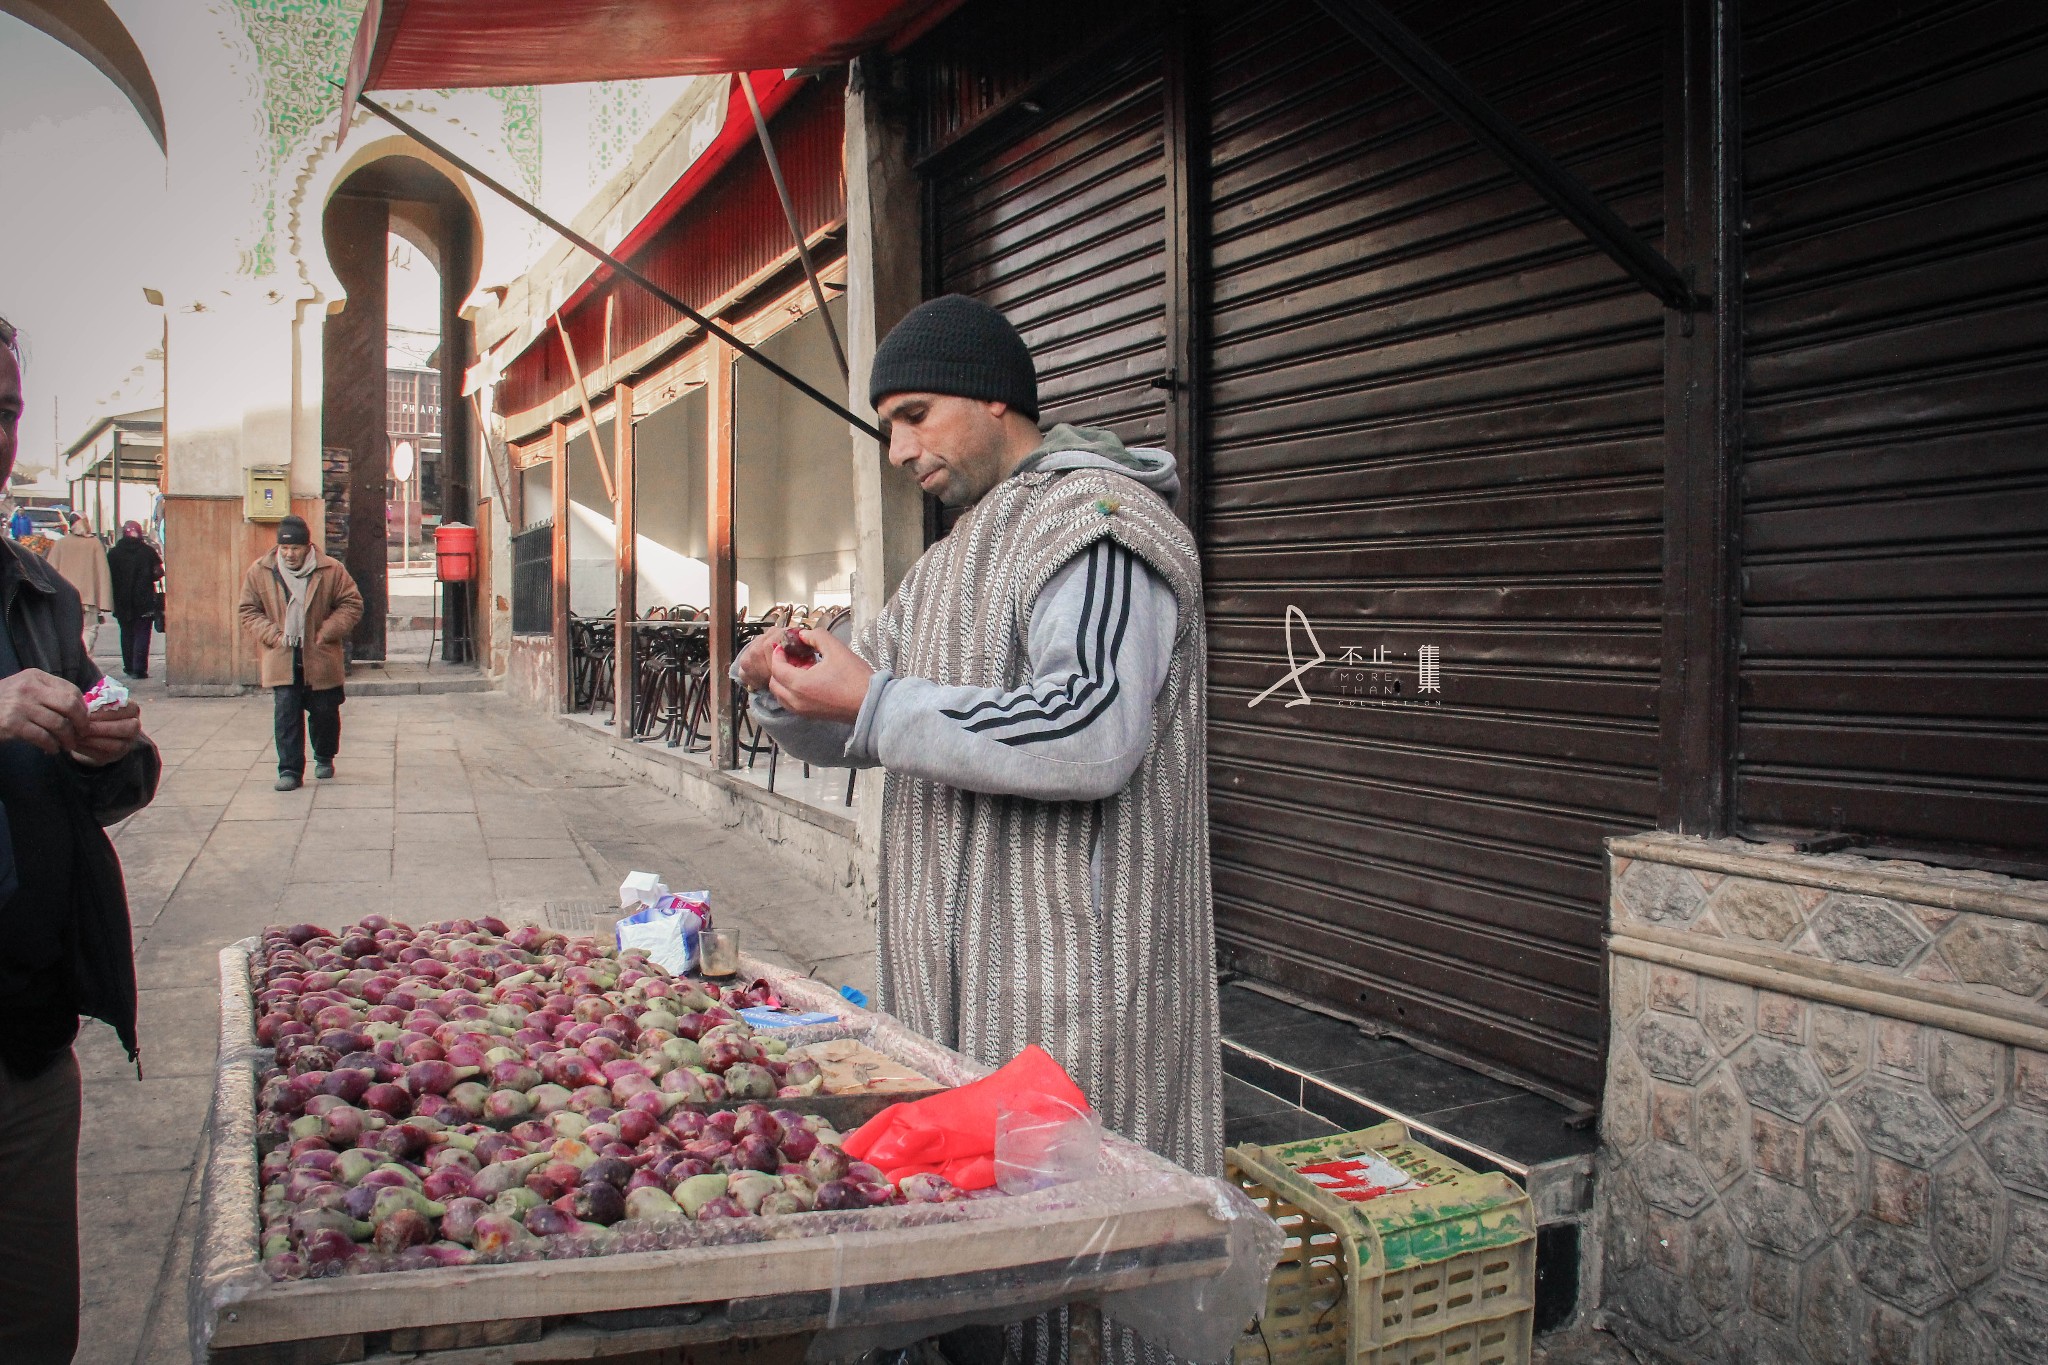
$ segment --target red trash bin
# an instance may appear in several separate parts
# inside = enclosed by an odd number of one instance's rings
[[[435,531],[436,573],[437,581],[466,583],[474,580],[477,554],[476,527],[456,523],[439,526]]]

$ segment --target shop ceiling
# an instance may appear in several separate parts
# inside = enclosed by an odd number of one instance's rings
[[[351,60],[349,96],[364,90],[481,87],[636,79],[842,64],[866,51],[907,42],[956,7],[960,0],[578,0],[491,0],[367,0]]]

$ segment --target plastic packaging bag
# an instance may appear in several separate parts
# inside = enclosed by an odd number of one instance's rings
[[[1005,1195],[1026,1194],[1088,1178],[1096,1173],[1102,1145],[1102,1124],[1092,1110],[1051,1096],[1038,1096],[1018,1105],[1006,1105],[998,1111],[994,1152],[996,1187]]]
[[[650,960],[672,975],[679,975],[689,970],[696,961],[699,935],[708,917],[708,891],[662,896],[656,901],[619,921],[615,930],[616,945],[621,952],[633,949],[644,951]]]
[[[994,1160],[999,1116],[1004,1108],[1086,1111],[1086,1096],[1053,1058],[1037,1045],[1029,1045],[1007,1064],[979,1079],[919,1100],[895,1103],[846,1138],[845,1149],[851,1157],[873,1163],[893,1180],[912,1173],[940,1173],[961,1190],[987,1189],[995,1184]]]

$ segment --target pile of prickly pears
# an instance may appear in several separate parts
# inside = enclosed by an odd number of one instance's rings
[[[615,956],[609,945],[482,916],[415,928],[372,914],[338,934],[310,925],[268,929],[251,963],[259,1045],[275,1048],[275,1065],[260,1076],[258,1103],[263,1259],[275,1279],[653,1248],[677,1224],[966,1198],[936,1176],[911,1176],[896,1188],[874,1167],[850,1160],[824,1120],[762,1103],[817,1092],[823,1079],[810,1058],[786,1059],[780,1040],[758,1037],[733,1010],[767,1000],[766,986],[731,988],[722,998],[635,955]],[[694,1106],[747,1100],[710,1113]]]

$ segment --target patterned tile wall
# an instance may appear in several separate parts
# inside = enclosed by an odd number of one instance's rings
[[[1613,860],[1611,1034],[1599,1207],[1602,1302],[1621,1337],[1654,1359],[1758,1365],[1859,1365],[1863,1362],[1969,1365],[2048,1359],[2048,1061],[2048,1053],[1991,1039],[2033,1019],[2048,1027],[2048,926],[2041,886],[1883,863],[1884,881],[1845,876],[1840,886],[1788,884],[1761,861],[1747,875],[1659,861],[1638,848]],[[1951,1006],[1955,1030],[1842,1005],[1840,991],[1802,989],[1794,970],[1808,958],[1815,982],[1913,981],[1934,988],[1910,993]],[[1775,991],[1717,975],[1715,942],[1778,968]],[[1695,939],[1706,951],[1655,962],[1628,956],[1632,936],[1655,952]]]

